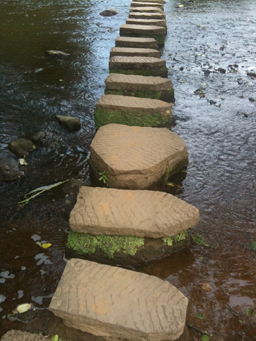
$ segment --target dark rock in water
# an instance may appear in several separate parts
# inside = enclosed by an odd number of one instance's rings
[[[251,102],[255,102],[256,100],[253,98],[249,98],[250,103]]]
[[[32,136],[32,141],[36,143],[40,143],[40,142],[42,143],[46,136],[46,132],[45,131],[41,131],[37,133]]]
[[[214,105],[218,102],[212,100],[209,100],[210,105]]]
[[[48,50],[46,51],[49,56],[54,57],[60,58],[62,57],[71,56],[69,55],[71,54],[67,53],[57,50]]]
[[[73,179],[72,177],[63,187],[62,190],[67,194],[78,194],[81,186],[89,186],[89,184],[83,182],[77,179]]]
[[[23,157],[27,155],[28,153],[34,149],[34,145],[31,141],[24,138],[18,138],[10,143],[9,147],[10,151],[18,156]]]
[[[105,16],[112,16],[118,14],[118,13],[115,9],[111,8],[107,9],[101,12],[100,15]]]
[[[78,131],[81,127],[81,122],[79,118],[71,117],[66,116],[56,115],[56,117],[63,126],[67,128],[70,132]]]
[[[256,78],[256,72],[247,72],[247,76],[254,78]]]
[[[225,74],[226,72],[226,70],[222,68],[218,68],[217,70],[221,73]]]
[[[6,157],[5,157],[1,159],[0,160],[0,181],[12,181],[20,177],[24,176],[24,173],[19,170],[18,165],[19,165],[17,161],[14,159]]]

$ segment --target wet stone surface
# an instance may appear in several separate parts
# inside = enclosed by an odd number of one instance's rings
[[[151,49],[133,48],[117,47],[113,47],[110,52],[110,57],[115,56],[133,56],[131,57],[140,56],[144,56],[151,57],[160,58],[160,51]]]

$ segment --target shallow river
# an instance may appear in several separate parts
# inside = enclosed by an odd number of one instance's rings
[[[174,187],[159,187],[196,206],[200,212],[200,224],[191,230],[191,236],[201,236],[207,246],[199,245],[192,240],[189,248],[163,260],[153,262],[147,266],[146,272],[169,281],[182,291],[189,299],[187,321],[195,328],[190,330],[192,340],[199,340],[203,335],[194,329],[205,330],[217,341],[255,340],[256,330],[256,252],[253,247],[256,236],[256,77],[248,76],[256,73],[256,2],[252,0],[211,1],[205,0],[183,1],[184,8],[177,8],[178,1],[170,0],[164,5],[168,23],[168,32],[162,58],[166,59],[170,78],[174,85],[176,100],[173,112],[175,121],[173,130],[185,140],[189,151],[189,166],[172,179]],[[93,117],[94,106],[104,91],[104,81],[108,74],[109,52],[119,34],[119,29],[128,16],[130,0],[97,1],[65,0],[61,1],[2,0],[0,6],[0,156],[9,155],[8,144],[15,138],[31,135],[42,130],[48,131],[44,146],[39,146],[25,159],[28,163],[25,178],[11,183],[0,183],[0,337],[9,329],[44,330],[47,319],[47,308],[65,266],[63,255],[69,227],[67,220],[76,198],[66,196],[60,187],[45,193],[22,208],[17,204],[25,194],[36,188],[74,177],[90,182],[88,162],[90,144],[95,132]],[[33,303],[40,313],[30,321],[14,321],[8,315],[19,303]],[[75,134],[66,132],[55,119],[56,114],[76,116],[82,120],[82,129]],[[47,49],[57,49],[72,54],[66,59],[51,59],[44,54]],[[104,18],[98,14],[107,7],[114,7],[120,12],[117,16]],[[37,238],[53,244],[45,251],[36,244]],[[211,286],[210,293],[201,287],[205,282]]]

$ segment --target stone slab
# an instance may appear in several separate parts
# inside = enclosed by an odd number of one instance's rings
[[[125,124],[130,126],[134,125],[139,126],[148,126],[153,127],[160,126],[164,126],[172,121],[172,103],[168,103],[157,99],[141,98],[108,94],[110,95],[102,95],[96,106],[94,115],[95,123],[97,129],[104,125],[112,123],[118,123]]]
[[[131,7],[157,7],[163,10],[163,3],[157,2],[144,2],[135,1],[131,2]]]
[[[174,102],[174,94],[173,85],[171,80],[167,78],[146,76],[142,76],[119,74],[115,74],[113,73],[108,76],[105,81],[106,88],[105,89],[105,94],[114,94],[128,96],[132,96],[146,98],[159,99],[169,103]]]
[[[18,330],[11,330],[2,336],[1,341],[45,341],[45,337],[43,335],[32,333],[27,332]]]
[[[134,35],[141,36],[150,36],[154,37],[157,41],[157,36],[166,35],[167,31],[166,27],[149,25],[137,25],[123,24],[120,28],[120,36]]]
[[[134,189],[144,189],[151,188],[162,180],[168,171],[169,177],[188,163],[188,154],[184,140],[177,135],[166,128],[132,127],[119,124],[110,124],[100,128],[93,139],[90,147],[91,153],[89,162],[94,173],[103,172],[107,178],[109,188]]]
[[[162,20],[156,19],[135,19],[129,18],[126,20],[126,24],[131,25],[143,25],[160,26],[165,27],[167,26],[166,21],[165,19],[160,19]]]
[[[149,7],[151,6],[148,6],[144,7],[130,7],[130,12],[144,12],[151,13],[151,12],[155,13],[159,13],[164,14],[163,10],[162,9],[155,6]]]
[[[126,338],[133,341],[146,340],[150,341],[171,340],[176,340],[184,333],[188,301],[186,297],[170,283],[149,275],[119,268],[78,259],[72,259],[68,262],[51,302],[49,309],[57,316],[64,319],[66,325],[99,336],[114,338]]]
[[[166,66],[166,61],[162,59],[158,58],[150,57],[132,57],[120,56],[110,57],[109,64],[109,72],[112,73],[133,74],[137,75],[152,76],[168,77],[168,70]]]
[[[145,48],[158,49],[158,45],[155,39],[153,38],[149,38],[131,37],[118,37],[117,39],[116,37],[115,46],[118,47],[126,47],[141,48]]]
[[[154,12],[137,12],[131,11],[129,14],[129,18],[142,19],[165,19],[166,17],[164,13]]]
[[[194,226],[198,223],[199,215],[198,209],[182,200],[164,192],[140,190],[135,191],[106,188],[81,187],[80,189],[76,205],[71,212],[69,221],[71,229],[76,232],[93,234],[116,235],[157,238],[169,237],[177,234]]]
[[[133,2],[139,2],[152,3],[152,2],[155,3],[159,3],[164,4],[164,0],[133,0]]]
[[[159,50],[142,48],[136,48],[118,47],[113,47],[110,52],[110,57],[117,56],[128,56],[132,57],[141,56],[151,57],[160,58],[161,55]]]

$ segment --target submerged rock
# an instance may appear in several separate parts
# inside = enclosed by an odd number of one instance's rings
[[[77,179],[73,179],[72,177],[63,187],[62,190],[67,194],[78,194],[79,192],[80,187],[85,186],[89,186],[88,184],[81,181]]]
[[[100,15],[103,16],[112,16],[118,14],[118,11],[113,8],[108,8],[110,9],[107,9],[101,12]]]
[[[1,339],[1,341],[22,341],[20,340],[27,341],[45,341],[45,337],[42,335],[29,333],[24,331],[16,330],[9,330]]]
[[[18,165],[19,167],[19,163],[14,159],[6,157],[5,157],[1,159],[0,160],[0,181],[11,181],[15,180],[20,177],[24,176],[24,174],[23,172],[19,170]]]
[[[79,118],[66,116],[56,115],[56,117],[61,124],[71,132],[78,131],[81,127],[81,122]]]
[[[10,143],[9,147],[10,151],[18,156],[23,157],[25,156],[36,147],[34,145],[30,140],[23,138],[18,138]]]
[[[41,131],[37,133],[32,136],[32,141],[36,143],[40,143],[40,142],[42,143],[46,136],[46,132],[45,131]]]
[[[71,54],[67,53],[57,50],[48,50],[46,51],[49,56],[54,57],[62,57],[71,56],[69,55]]]

